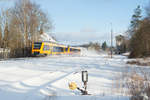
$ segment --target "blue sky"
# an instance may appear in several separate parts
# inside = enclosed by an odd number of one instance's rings
[[[137,6],[137,5],[141,5],[142,9],[148,4],[148,0],[32,0],[35,2],[40,5],[43,10],[50,16],[53,22],[54,28],[52,31],[53,35],[55,35],[58,40],[63,41],[98,41],[102,42],[106,40],[106,41],[110,42],[110,30],[111,26],[110,23],[112,23],[113,28],[114,36],[118,34],[124,33],[127,29],[128,28],[133,11]],[[7,3],[3,1],[5,1],[6,0],[1,0],[0,5],[2,7],[12,6],[10,2],[9,4],[8,2],[14,1],[12,0],[7,0]]]
[[[43,9],[50,14],[51,18],[53,19],[53,23],[55,27],[54,32],[57,38],[57,39],[62,40],[81,41],[98,41],[102,42],[106,40],[106,41],[110,42],[110,30],[111,26],[110,23],[112,23],[114,34],[114,36],[121,33],[124,33],[127,29],[128,28],[133,11],[137,6],[137,5],[141,5],[143,9],[148,2],[148,0],[44,0],[40,1],[38,0],[34,0],[39,2],[36,2],[41,5],[42,9]]]

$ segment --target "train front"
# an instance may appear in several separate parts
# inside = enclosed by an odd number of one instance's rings
[[[36,56],[39,55],[40,55],[41,48],[42,44],[42,42],[34,42],[32,45],[32,55]]]

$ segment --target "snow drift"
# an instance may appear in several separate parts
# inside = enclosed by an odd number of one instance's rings
[[[40,34],[39,41],[45,41],[56,42],[56,41],[53,37],[46,33],[43,33],[41,36]]]

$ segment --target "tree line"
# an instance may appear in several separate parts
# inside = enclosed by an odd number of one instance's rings
[[[130,58],[137,57],[143,57],[150,56],[150,4],[145,8],[146,14],[146,16],[142,17],[141,14],[142,11],[140,6],[137,7],[134,11],[134,13],[132,17],[130,26],[127,33],[128,33],[129,41],[130,41],[129,44],[129,48],[130,52],[131,52],[129,56]]]
[[[35,3],[30,1],[31,0],[19,0],[15,2],[13,7],[10,8],[5,10],[1,10],[0,13],[0,48],[3,48],[10,49],[10,57],[16,57],[31,56],[31,48],[32,42],[37,41],[38,41],[40,34],[43,34],[43,32],[50,31],[52,28],[52,23],[50,19],[46,13],[40,8],[40,6]]]

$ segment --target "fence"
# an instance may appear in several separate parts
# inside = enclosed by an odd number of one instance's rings
[[[6,48],[0,48],[0,59],[4,59],[9,58],[10,54],[10,49]]]
[[[32,51],[31,53],[32,49],[31,47],[26,47],[24,48],[17,48],[13,49],[5,48],[0,48],[0,59],[14,58],[25,57],[31,57],[32,55]]]

